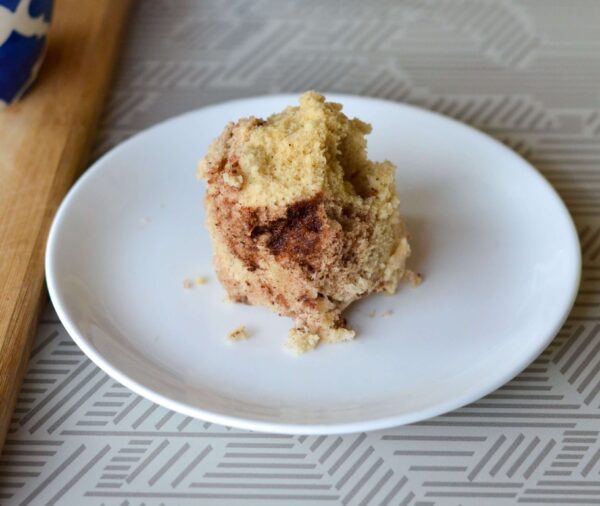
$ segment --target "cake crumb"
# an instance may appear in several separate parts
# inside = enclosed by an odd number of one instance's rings
[[[322,341],[328,343],[335,343],[353,340],[356,334],[354,330],[341,327],[338,328],[324,328],[320,330],[319,335]]]
[[[196,276],[195,279],[195,284],[199,286],[205,285],[207,282],[207,278],[203,276]]]
[[[183,288],[187,290],[192,289],[193,285],[193,282],[188,278],[187,278],[183,280],[182,284]]]
[[[197,180],[201,181],[203,179],[202,172],[202,161],[199,161],[196,168],[196,173],[195,175]]]
[[[406,278],[411,284],[412,287],[415,288],[419,286],[422,282],[423,278],[422,274],[409,270],[407,270],[406,275],[405,273]]]
[[[223,181],[228,185],[234,188],[239,189],[242,187],[243,181],[243,176],[238,174],[239,175],[233,175],[228,173],[224,173],[223,176]]]
[[[246,340],[249,338],[249,335],[245,327],[246,326],[240,326],[228,334],[227,337],[228,340],[234,342]]]
[[[382,317],[386,317],[390,316],[395,312],[392,310],[387,310],[381,314]]]
[[[368,313],[368,317],[370,318],[374,318],[375,317],[377,313],[376,310],[372,310],[372,311]]]
[[[321,339],[318,335],[302,329],[292,328],[288,334],[288,339],[285,346],[295,354],[299,355],[315,349]]]

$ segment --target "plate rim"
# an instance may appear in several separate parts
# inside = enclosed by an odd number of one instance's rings
[[[460,408],[486,396],[514,378],[533,362],[552,341],[569,316],[578,293],[581,280],[582,257],[580,241],[575,224],[568,208],[557,191],[541,172],[519,154],[495,138],[469,125],[440,113],[409,104],[368,96],[323,92],[328,100],[339,102],[359,100],[407,109],[451,123],[453,127],[465,129],[470,133],[490,141],[502,150],[507,151],[519,158],[525,169],[534,175],[538,182],[550,192],[569,225],[570,244],[575,251],[573,267],[575,274],[564,310],[556,319],[550,332],[541,339],[529,354],[525,354],[506,372],[494,381],[444,402],[410,413],[360,421],[313,424],[281,422],[235,416],[190,405],[170,398],[140,383],[112,364],[78,331],[63,305],[58,286],[59,282],[54,267],[55,257],[57,253],[57,237],[64,216],[68,211],[71,202],[81,187],[115,156],[130,143],[154,130],[198,112],[255,101],[259,102],[266,99],[291,101],[297,101],[300,93],[268,94],[234,99],[211,104],[168,118],[138,132],[115,146],[92,163],[70,188],[60,204],[53,218],[47,240],[44,260],[46,281],[50,298],[61,323],[78,346],[91,361],[109,376],[136,393],[165,408],[197,419],[231,427],[262,432],[293,435],[321,435],[344,434],[385,429],[425,420]]]

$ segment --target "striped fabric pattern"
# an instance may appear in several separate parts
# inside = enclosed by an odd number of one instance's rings
[[[231,98],[310,89],[375,96],[410,103],[449,115],[491,134],[530,160],[555,186],[572,212],[581,238],[584,262],[582,285],[573,312],[555,340],[526,371],[490,396],[455,412],[417,424],[374,433],[339,436],[293,436],[250,433],[198,421],[163,409],[127,390],[100,371],[76,348],[49,305],[41,320],[29,368],[0,463],[0,505],[48,505],[109,506],[232,505],[465,506],[531,504],[557,505],[598,504],[600,495],[600,2],[593,0],[428,0],[422,1],[246,0],[141,0],[135,10],[121,68],[95,148],[95,157],[143,128],[184,111]]]

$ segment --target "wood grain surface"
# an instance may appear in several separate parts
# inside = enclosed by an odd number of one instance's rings
[[[118,53],[131,0],[57,0],[49,40],[48,52],[37,82],[21,102],[0,112],[0,449],[3,443],[28,360],[32,336],[45,295],[43,261],[46,238],[52,218],[62,198],[86,162],[89,150],[105,100]]]

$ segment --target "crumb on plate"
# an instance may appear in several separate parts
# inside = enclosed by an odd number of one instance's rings
[[[249,338],[249,335],[245,327],[246,326],[240,326],[232,331],[227,335],[227,339],[230,341],[234,342],[246,340]]]
[[[386,317],[390,316],[395,312],[392,310],[387,310],[381,314],[382,317]]]
[[[286,347],[296,354],[299,355],[315,349],[320,340],[319,335],[308,331],[296,328],[292,328],[288,334],[288,338],[286,342]]]
[[[192,288],[193,286],[193,282],[188,278],[187,278],[183,280],[182,285],[184,289],[188,290]]]
[[[405,275],[406,279],[410,282],[412,287],[415,288],[419,286],[422,282],[423,278],[422,274],[409,270],[408,269]]]
[[[195,284],[199,286],[205,285],[207,282],[207,278],[203,276],[196,276],[195,279]]]

